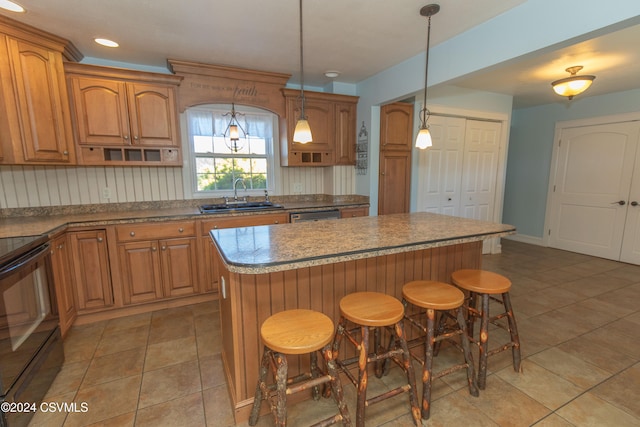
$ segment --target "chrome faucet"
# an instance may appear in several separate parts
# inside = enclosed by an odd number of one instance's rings
[[[241,182],[244,189],[246,192],[247,188],[246,183],[242,177],[235,179],[233,183],[234,197],[234,202],[236,202],[238,201],[237,190],[237,186],[238,182]],[[246,202],[246,197],[244,199]]]

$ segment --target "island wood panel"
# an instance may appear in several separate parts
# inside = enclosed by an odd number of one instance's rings
[[[257,380],[260,356],[262,349],[260,338],[260,326],[270,315],[284,310],[296,308],[307,308],[325,313],[337,324],[339,317],[339,302],[342,297],[352,292],[365,291],[383,292],[401,299],[402,286],[408,281],[422,279],[449,282],[451,273],[460,268],[481,268],[482,241],[427,249],[283,271],[256,275],[231,273],[224,267],[221,272],[226,282],[226,298],[220,299],[220,314],[222,318],[223,360],[236,417],[236,422],[242,422],[248,419]],[[290,375],[294,375],[308,367],[308,358],[301,356],[288,358]],[[347,356],[355,354],[353,349],[347,349],[343,343],[342,354]],[[301,396],[296,399],[308,398],[310,396]]]

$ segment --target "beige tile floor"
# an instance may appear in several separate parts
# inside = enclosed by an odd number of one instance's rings
[[[471,397],[466,389],[462,372],[435,381],[431,417],[426,426],[640,426],[640,267],[567,252],[504,240],[502,254],[483,257],[483,268],[507,275],[513,282],[511,294],[520,332],[524,360],[522,373],[513,372],[509,351],[490,358],[487,387],[477,398]],[[50,402],[87,402],[87,412],[36,413],[31,426],[232,426],[233,422],[220,356],[219,322],[216,304],[210,303],[160,311],[81,326],[74,326],[65,341],[66,361],[47,397]],[[367,409],[367,426],[411,426],[406,396],[399,396]],[[289,425],[299,426],[333,413],[332,399],[317,402],[309,401],[293,406],[289,412]],[[370,379],[370,394],[386,388],[403,377],[398,369],[382,379]],[[355,416],[355,394],[352,385],[345,385],[347,402]],[[436,363],[443,363],[453,354],[444,348]],[[263,415],[258,424],[262,427],[272,425],[271,419]],[[503,331],[494,328],[492,337],[498,337]]]

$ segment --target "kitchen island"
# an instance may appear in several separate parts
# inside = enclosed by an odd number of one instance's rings
[[[422,279],[448,281],[451,273],[458,268],[481,268],[482,241],[515,233],[513,226],[422,212],[304,223],[212,230],[210,234],[218,250],[216,254],[222,261],[219,295],[223,349],[222,357],[236,423],[248,420],[255,389],[262,346],[259,332],[262,322],[273,313],[294,308],[306,308],[323,312],[337,323],[339,316],[339,301],[344,295],[359,291],[378,291],[400,298],[402,286],[408,281]],[[289,361],[290,373],[294,375],[306,358],[293,358]]]

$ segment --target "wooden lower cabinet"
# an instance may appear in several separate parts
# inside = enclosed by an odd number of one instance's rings
[[[107,308],[113,306],[114,302],[106,235],[106,230],[92,230],[86,231],[71,232],[67,234],[71,251],[69,258],[71,262],[73,281],[75,285],[75,293],[78,311],[95,310]]]
[[[369,212],[369,208],[367,207],[356,207],[352,208],[347,208],[341,209],[340,213],[340,217],[343,218],[360,217],[364,216],[368,216]]]
[[[200,291],[197,259],[198,253],[194,221],[188,222],[175,222],[155,224],[138,224],[115,227],[119,242],[118,247],[119,271],[122,288],[123,304],[128,305],[154,301],[166,298],[193,295]],[[149,236],[155,236],[159,239],[147,240]]]
[[[119,253],[120,271],[123,294],[123,304],[129,304],[142,303],[156,300],[163,297],[161,282],[160,261],[158,254],[158,241],[143,241],[121,244],[119,246]]]
[[[77,309],[75,299],[74,285],[70,262],[70,251],[68,243],[68,236],[65,234],[54,239],[50,245],[55,290],[58,309],[60,330],[64,338],[69,329],[77,317]]]

